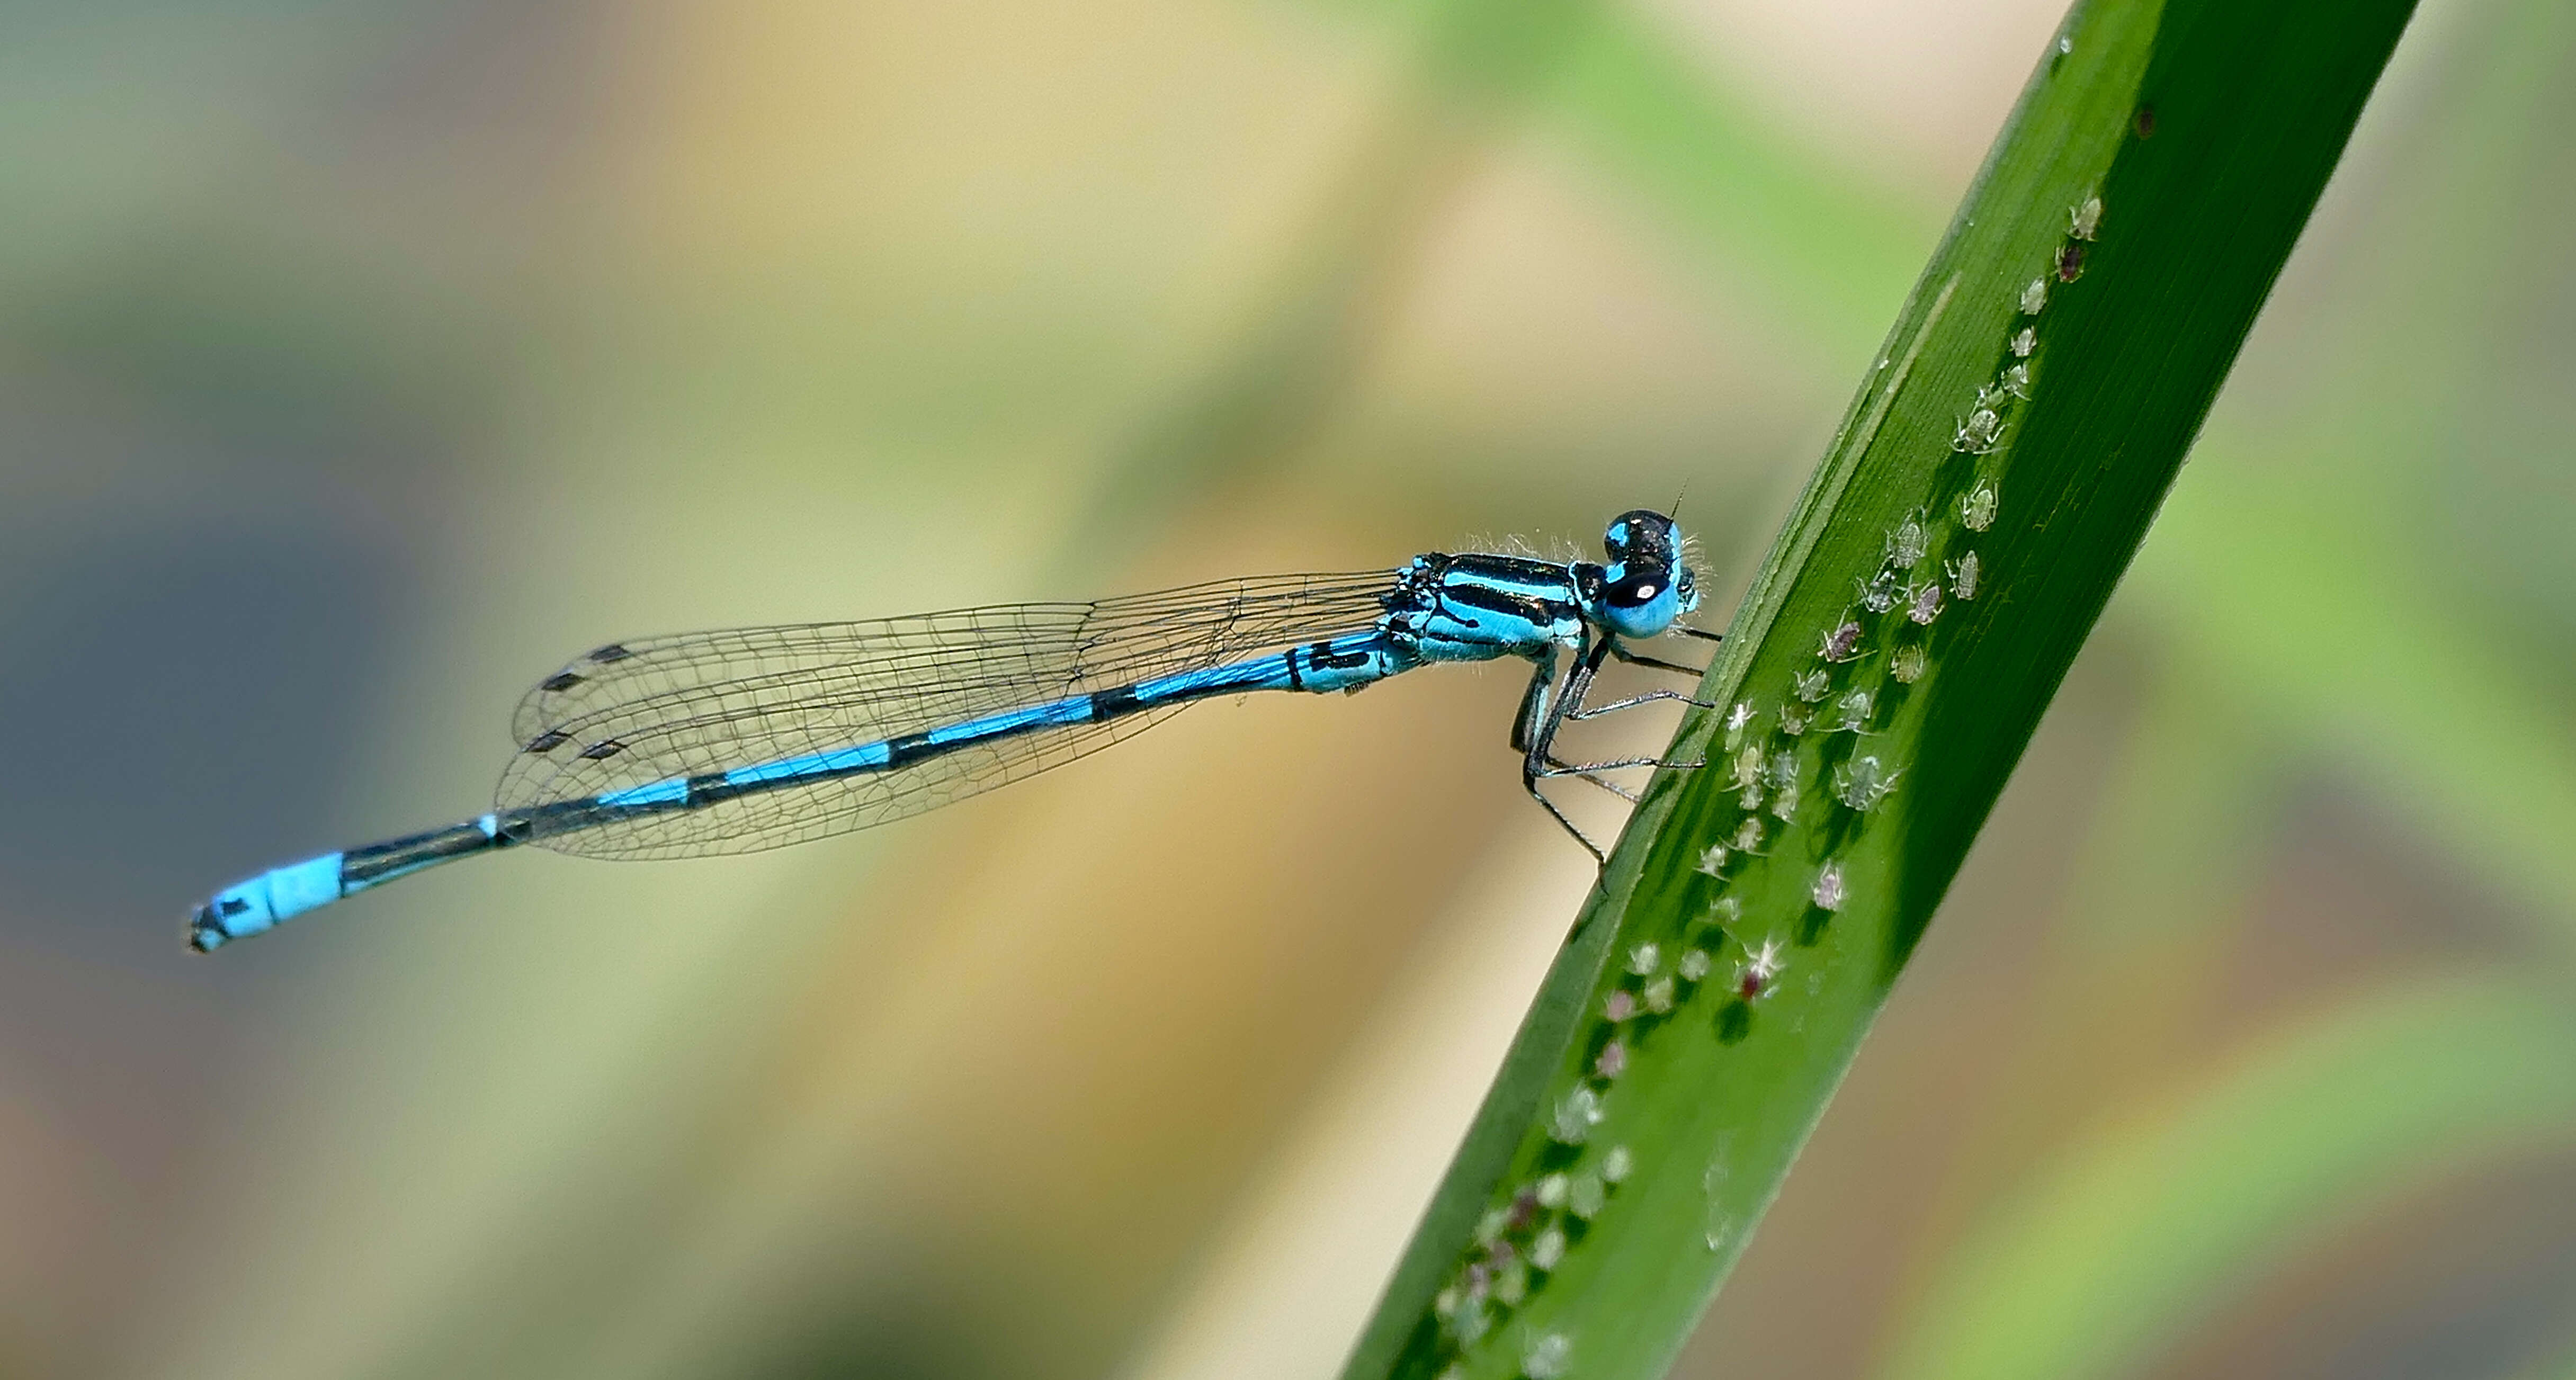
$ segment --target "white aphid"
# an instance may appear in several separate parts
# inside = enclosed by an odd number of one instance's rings
[[[1859,585],[1860,601],[1865,609],[1874,614],[1884,614],[1894,607],[1900,595],[1901,583],[1893,571],[1881,570],[1875,577]]]
[[[1834,774],[1834,793],[1846,807],[1866,813],[1892,793],[1903,770],[1886,768],[1876,756],[1865,756],[1846,766],[1837,768]]]
[[[1959,425],[1954,436],[1954,450],[1974,455],[1990,454],[2000,447],[2003,430],[2001,414],[1990,408],[1980,407],[1971,412]]]
[[[1588,1138],[1592,1127],[1600,1123],[1604,1116],[1601,1096],[1587,1085],[1572,1089],[1556,1106],[1551,1117],[1550,1137],[1561,1144],[1580,1145]]]
[[[1998,503],[1997,489],[1990,481],[1980,481],[1974,489],[1961,500],[1962,521],[1970,531],[1981,532],[1989,528],[1996,514]]]
[[[2090,241],[2096,237],[2104,209],[2102,201],[2098,196],[2092,196],[2070,212],[2070,236],[2075,239]]]
[[[1910,516],[1889,534],[1886,545],[1888,563],[1901,568],[1909,568],[1922,561],[1927,549],[1927,536],[1921,522],[1916,518]]]
[[[1828,912],[1839,912],[1845,900],[1844,876],[1839,863],[1827,863],[1820,871],[1813,885],[1811,894],[1814,906]]]
[[[1969,551],[1958,560],[1947,563],[1953,596],[1961,600],[1966,601],[1975,599],[1981,576],[1979,556],[1973,551]]]
[[[1866,732],[1874,707],[1872,692],[1864,688],[1856,688],[1842,697],[1838,704],[1840,719],[1835,731],[1858,733]]]
[[[1891,674],[1899,683],[1910,684],[1918,680],[1926,669],[1928,658],[1921,644],[1909,644],[1898,649],[1891,658]]]

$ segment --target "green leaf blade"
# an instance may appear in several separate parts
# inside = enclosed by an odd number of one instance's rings
[[[2209,0],[2107,0],[2071,12],[1854,401],[1841,431],[1743,603],[1702,697],[1733,708],[1687,721],[1670,757],[1709,765],[1660,777],[1635,816],[1345,1373],[1350,1377],[1660,1376],[1746,1242],[1838,1083],[2068,667],[2136,550],[2412,8],[2406,0],[2240,7]]]

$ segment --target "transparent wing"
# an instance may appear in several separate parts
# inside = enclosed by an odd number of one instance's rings
[[[717,631],[627,641],[597,648],[538,685],[518,706],[511,729],[520,746],[497,787],[497,808],[512,811],[879,741],[1165,674],[1222,664],[1373,625],[1397,576],[1383,571],[1231,580],[1094,603],[1001,605],[884,620]],[[743,795],[694,809],[619,820],[536,840],[556,851],[624,859],[756,851],[885,823],[1039,772],[1131,735],[1177,711],[1177,706],[1098,723],[1057,727],[959,749],[892,770]]]

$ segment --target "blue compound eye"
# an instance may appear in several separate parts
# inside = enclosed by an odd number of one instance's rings
[[[1659,513],[1641,509],[1625,513],[1611,523],[1604,536],[1605,551],[1614,563],[1660,564],[1673,552],[1672,520]]]

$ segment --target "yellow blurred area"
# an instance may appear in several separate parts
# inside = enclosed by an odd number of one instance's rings
[[[1221,702],[1035,782],[861,836],[756,856],[621,866],[539,855],[439,871],[209,959],[182,951],[181,915],[212,887],[268,864],[480,812],[517,694],[569,651],[628,635],[1125,592],[1249,572],[1372,568],[1485,539],[1588,546],[1615,512],[1673,501],[1706,548],[1719,625],[2057,17],[2035,1],[1186,0],[564,7],[108,3],[12,16],[0,67],[0,1131],[0,1376],[1310,1376],[1338,1366],[1590,881],[1584,856],[1521,798],[1505,740],[1518,676],[1432,671],[1346,700]],[[1906,1375],[2091,1324],[2015,1290],[2078,1209],[2165,1203],[2094,1255],[2178,1262],[2088,1363],[2124,1375],[2514,1376],[2576,1366],[2576,1111],[2533,1092],[2334,1161],[2337,1032],[2411,1029],[2424,990],[2568,993],[2576,944],[2576,522],[2576,275],[2556,251],[2575,201],[2576,29],[2545,0],[2435,0],[2423,10],[2135,574],[2078,666],[1856,1070],[1678,1374]],[[2192,1182],[2183,1167],[2261,1162],[2278,1182]],[[2465,1068],[2576,1050],[2462,1044]],[[1595,732],[1605,753],[1660,742],[1655,720]]]

